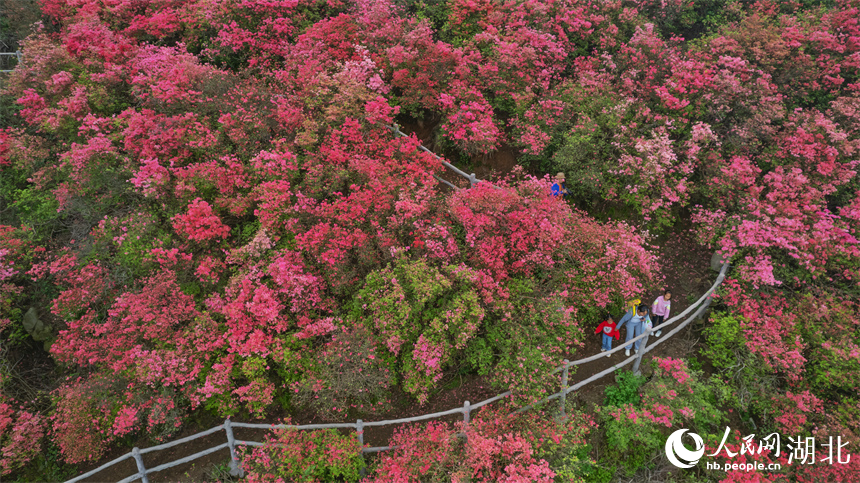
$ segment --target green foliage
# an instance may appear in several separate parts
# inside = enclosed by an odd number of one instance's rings
[[[626,110],[617,108],[623,103],[618,95],[610,93],[600,96],[590,95],[580,90],[571,90],[564,100],[576,108],[576,119],[575,126],[567,132],[561,147],[552,158],[552,164],[546,167],[545,171],[552,172],[562,171],[568,175],[566,185],[575,200],[586,205],[590,204],[596,199],[603,199],[607,188],[614,185],[610,169],[617,166],[618,150],[613,144],[615,132],[624,120]]]
[[[798,298],[799,305],[798,312],[811,315],[805,317],[804,324],[799,324],[801,337],[810,349],[805,354],[807,361],[805,379],[818,395],[837,401],[856,395],[856,389],[860,384],[860,362],[850,354],[852,348],[860,347],[860,332],[850,329],[856,325],[857,315],[857,307],[826,296],[816,296],[806,294]],[[816,313],[816,307],[826,307],[826,310]]]
[[[239,408],[234,403],[230,394],[219,393],[214,395],[205,401],[204,406],[205,410],[219,417],[231,417],[235,415],[239,412]]]
[[[635,375],[632,371],[622,370],[617,373],[616,381],[616,385],[606,387],[605,392],[604,406],[622,406],[627,404],[631,404],[635,407],[641,406],[641,398],[638,390],[647,382],[647,377],[640,375]]]
[[[624,473],[630,476],[649,461],[651,457],[662,445],[665,441],[665,437],[662,431],[653,425],[641,424],[616,424],[608,421],[606,425],[607,444],[612,452],[620,456],[613,458],[615,465],[605,460],[604,464],[615,466],[619,462]]]
[[[269,440],[266,446],[252,450],[250,455],[242,457],[242,464],[249,477],[255,481],[273,481],[278,480],[296,482],[329,481],[357,481],[361,478],[360,471],[366,466],[361,454],[361,448],[354,433],[343,435],[332,429],[312,431],[286,429],[276,431],[277,437]]]
[[[54,195],[49,191],[32,187],[30,188],[14,190],[11,197],[10,204],[14,205],[16,213],[23,224],[34,227],[40,234],[44,231],[46,235],[51,232],[63,215],[57,212],[59,205]]]
[[[172,235],[169,227],[159,222],[158,218],[144,211],[145,207],[139,207],[141,211],[122,217],[113,218],[102,223],[93,233],[93,248],[88,255],[87,260],[104,259],[106,254],[112,254],[112,272],[116,274],[121,273],[130,278],[139,278],[148,275],[150,270],[156,263],[151,253],[152,249],[170,245]],[[200,293],[200,287],[193,282],[180,284],[183,292],[192,296]]]
[[[727,23],[738,20],[743,13],[742,0],[700,0],[695,2],[666,2],[652,1],[644,2],[640,8],[642,13],[659,28],[664,37],[678,36],[687,39],[694,39]]]
[[[75,465],[70,465],[63,462],[59,447],[49,440],[44,445],[43,449],[29,464],[16,474],[14,479],[4,480],[19,483],[38,481],[51,482],[57,482],[69,480],[80,473]]]
[[[704,332],[708,344],[700,351],[720,373],[712,376],[710,383],[714,395],[722,405],[735,408],[740,411],[753,413],[761,415],[767,413],[770,403],[770,397],[762,397],[776,393],[778,384],[777,377],[767,370],[760,357],[750,352],[746,345],[744,336],[740,325],[744,318],[725,312],[716,311],[710,314],[711,324]]]
[[[746,319],[724,312],[715,312],[710,315],[710,326],[704,330],[708,345],[702,352],[717,369],[725,369],[733,367],[737,364],[740,356],[739,352],[745,348],[743,335],[740,328],[740,323]]]
[[[358,326],[354,330],[336,333],[330,343],[314,357],[314,365],[305,379],[294,386],[300,391],[295,395],[296,400],[311,407],[324,419],[341,420],[348,415],[367,414],[390,408],[390,389],[395,380],[384,361],[376,357],[375,342],[363,326]]]
[[[378,340],[382,341],[379,352],[388,352],[398,358],[391,372],[403,374],[404,390],[425,401],[428,392],[441,376],[441,370],[455,361],[458,353],[474,335],[485,314],[473,285],[472,272],[452,266],[438,269],[427,264],[424,260],[412,261],[400,256],[394,264],[368,274],[364,286],[355,297],[350,315],[356,325],[363,324],[372,332],[379,334]]]
[[[629,477],[654,458],[662,449],[668,435],[676,427],[688,428],[708,439],[714,439],[719,425],[724,419],[723,413],[717,409],[716,399],[710,386],[701,381],[701,373],[690,371],[685,363],[679,360],[658,358],[653,361],[654,375],[644,384],[638,386],[642,400],[637,404],[631,393],[640,381],[629,377],[622,380],[624,388],[612,393],[612,404],[607,390],[607,404],[598,410],[604,422],[603,426],[609,450],[616,455],[615,460],[621,462],[623,470]]]
[[[608,469],[601,465],[592,465],[582,473],[587,483],[609,483],[613,481],[615,472]]]
[[[466,360],[479,374],[488,375],[496,388],[514,390],[514,398],[523,402],[543,398],[543,390],[549,385],[558,386],[557,376],[549,375],[559,364],[565,354],[571,352],[573,344],[582,337],[581,329],[570,321],[563,299],[553,296],[540,297],[536,284],[532,279],[521,279],[515,278],[508,281],[509,300],[498,302],[498,307],[485,323],[486,336],[472,342],[466,350]]]
[[[202,290],[199,283],[193,281],[189,282],[180,284],[180,288],[184,294],[194,297],[201,294]]]
[[[741,0],[731,0],[724,3],[722,8],[714,9],[709,9],[701,14],[703,24],[707,31],[712,32],[716,31],[724,25],[740,20],[744,13]]]
[[[238,240],[238,245],[244,245],[250,242],[260,230],[261,224],[259,220],[254,220],[247,223],[241,225],[233,229],[238,231],[239,235]]]
[[[229,483],[239,481],[239,478],[231,475],[230,460],[217,464],[213,464],[206,472],[205,482]]]
[[[404,7],[407,12],[419,20],[427,20],[432,26],[434,30],[438,32],[442,30],[447,20],[446,0],[396,0],[394,4]]]
[[[590,458],[591,446],[587,444],[576,447],[566,453],[559,464],[553,464],[552,467],[556,474],[555,481],[559,483],[581,482],[590,483],[610,483],[615,473],[599,465]]]
[[[127,87],[122,84],[113,86],[109,89],[100,83],[92,81],[89,73],[83,70],[78,77],[79,83],[87,87],[87,101],[93,112],[103,116],[109,116],[118,114],[134,104],[136,100]],[[73,130],[69,130],[67,136],[72,137],[77,133]],[[73,129],[77,129],[77,122],[74,122]]]

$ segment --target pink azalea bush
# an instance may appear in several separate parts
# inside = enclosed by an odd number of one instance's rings
[[[858,354],[854,322],[858,276],[858,4],[842,0],[819,7],[805,2],[583,2],[578,0],[409,2],[346,0],[272,2],[46,0],[41,3],[45,24],[20,44],[25,60],[5,80],[0,101],[10,121],[0,132],[0,333],[4,343],[24,351],[21,307],[37,306],[51,321],[57,377],[40,386],[54,396],[49,406],[6,410],[6,434],[19,435],[4,455],[8,470],[33,455],[22,441],[50,437],[70,463],[98,459],[114,442],[146,433],[157,439],[171,434],[191,411],[264,418],[279,408],[318,397],[310,405],[330,419],[379,406],[384,393],[367,396],[334,369],[348,363],[354,373],[369,371],[368,385],[399,385],[425,403],[450,370],[461,367],[489,376],[520,403],[543,397],[558,380],[547,374],[581,345],[587,324],[663,281],[649,241],[637,227],[664,230],[690,221],[701,243],[727,256],[734,267],[717,300],[738,329],[724,339],[728,364],[741,360],[761,369],[759,384],[734,383],[764,425],[806,432],[825,427],[856,438],[857,402],[840,396],[857,392]],[[506,178],[449,193],[433,176],[444,176],[438,159],[418,149],[419,135],[394,139],[383,124],[417,132],[447,157],[477,163],[497,152],[512,153],[534,173],[565,171],[575,203],[604,222],[549,194],[549,182],[517,168]],[[643,406],[616,415],[634,414],[641,434],[662,434],[667,423],[687,422],[694,406],[674,406],[691,381],[670,361],[661,366]],[[521,439],[487,435],[473,464],[485,469],[469,478],[548,479],[551,472]],[[346,335],[367,332],[360,345]]]
[[[274,435],[268,435],[264,447],[240,447],[238,454],[247,480],[251,482],[282,482],[301,481],[305,482],[342,481],[359,481],[359,471],[366,466],[361,454],[361,446],[353,435],[341,435],[335,430],[300,431],[293,429],[274,430]],[[286,419],[285,424],[291,423]]]
[[[13,405],[15,401],[2,401],[0,405],[0,440],[4,449],[0,455],[0,474],[7,475],[23,466],[36,455],[39,449],[39,443],[45,433],[45,421],[43,417],[21,409],[16,409]]]
[[[578,415],[563,423],[542,419],[534,413],[514,417],[507,415],[505,411],[482,409],[467,426],[433,421],[423,425],[415,425],[396,430],[392,440],[393,450],[381,454],[371,482],[449,479],[453,481],[522,481],[553,482],[557,473],[552,468],[563,469],[563,453],[577,450],[592,423],[585,415]]]
[[[712,401],[712,390],[699,374],[692,373],[684,360],[655,357],[652,362],[654,373],[648,382],[642,381],[631,401],[611,400],[598,411],[604,420],[609,447],[629,458],[624,465],[628,472],[634,470],[658,450],[662,451],[666,436],[671,432],[670,428],[687,428],[705,435],[722,420],[723,414]]]

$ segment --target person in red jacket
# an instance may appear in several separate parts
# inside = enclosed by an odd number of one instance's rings
[[[602,347],[601,352],[605,352],[612,349],[612,338],[618,339],[620,338],[620,334],[616,326],[616,322],[610,316],[597,327],[595,334],[600,333],[602,334]],[[606,354],[608,358],[611,354]]]

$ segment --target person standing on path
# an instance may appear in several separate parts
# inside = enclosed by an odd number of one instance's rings
[[[616,327],[616,323],[611,316],[607,316],[606,320],[601,323],[596,329],[595,334],[602,333],[602,347],[601,352],[611,351],[612,347],[612,338],[619,339],[620,335]],[[608,358],[611,354],[607,354]]]
[[[665,290],[663,295],[657,298],[652,305],[651,309],[653,324],[656,328],[665,322],[664,321],[669,319],[669,317],[671,306],[671,302],[670,302],[672,295],[671,291]],[[656,337],[660,337],[662,331],[659,328],[654,335]]]
[[[648,307],[643,304],[637,307],[635,313],[631,310],[622,318],[618,325],[616,330],[627,323],[627,329],[625,342],[628,342],[632,339],[644,333],[646,322],[650,324],[651,321],[648,315]],[[626,346],[625,356],[630,356],[630,352],[631,348],[635,348],[635,352],[638,354],[642,340],[640,339]]]
[[[569,195],[568,191],[564,185],[565,177],[564,172],[560,172],[555,176],[555,181],[551,188],[553,196],[560,196],[565,197]]]

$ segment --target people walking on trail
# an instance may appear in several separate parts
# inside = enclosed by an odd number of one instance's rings
[[[618,322],[617,330],[626,324],[627,328],[625,343],[632,339],[644,333],[647,324],[652,324],[648,312],[648,306],[641,304],[635,310],[635,314],[632,309]],[[629,344],[625,347],[625,356],[629,356],[632,347],[638,355],[642,341],[641,339]]]
[[[569,193],[564,184],[565,176],[563,172],[560,172],[556,175],[554,184],[552,186],[552,196],[568,196]]]
[[[669,317],[671,306],[671,302],[670,302],[672,295],[671,291],[665,290],[663,295],[659,296],[653,303],[651,308],[651,312],[653,315],[652,320],[655,327],[659,327],[664,321],[669,319]],[[661,333],[660,329],[653,335],[656,337],[660,337]]]
[[[602,333],[602,347],[601,352],[611,351],[612,347],[612,338],[620,339],[620,334],[616,327],[616,322],[609,316],[596,328],[595,334]],[[607,354],[608,358],[612,354]]]

